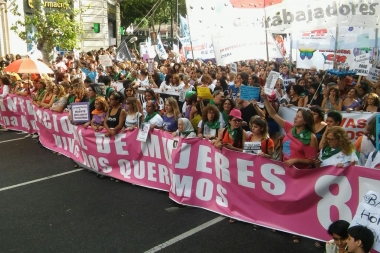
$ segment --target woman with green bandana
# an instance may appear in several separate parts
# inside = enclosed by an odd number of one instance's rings
[[[359,160],[354,146],[351,142],[345,130],[338,126],[333,126],[328,128],[326,132],[326,137],[324,140],[323,146],[324,146],[320,152],[319,159],[315,161],[317,167],[333,165],[339,168],[347,167],[348,166],[357,164]]]
[[[163,120],[159,113],[158,112],[159,107],[157,102],[155,101],[157,100],[148,100],[146,103],[146,111],[147,113],[143,121],[150,124],[150,129],[152,130],[155,128],[162,128],[163,124]]]
[[[218,134],[219,129],[221,128],[220,126],[219,115],[219,111],[217,107],[213,105],[208,105],[203,109],[202,116],[202,121],[199,122],[198,127],[198,138],[201,139],[205,138],[209,140],[212,140],[216,138]]]
[[[300,169],[311,169],[318,152],[318,142],[314,132],[314,118],[310,110],[306,109],[299,109],[294,119],[294,123],[293,124],[281,118],[275,111],[268,99],[267,95],[263,91],[261,95],[264,100],[265,107],[270,117],[274,119],[284,130],[286,134],[283,140],[283,160],[288,167],[294,166]]]
[[[221,124],[221,127],[224,127],[229,124],[228,117],[228,116],[232,109],[236,108],[234,100],[230,98],[225,98],[225,100],[224,98],[219,106],[220,115],[219,119]]]
[[[177,131],[172,133],[173,137],[180,136],[178,137],[187,138],[192,138],[196,137],[196,134],[194,129],[190,121],[186,118],[179,118],[178,121],[178,129]]]
[[[241,111],[237,109],[232,109],[228,117],[228,123],[225,128],[221,129],[218,134],[218,138],[214,145],[217,148],[221,148],[223,147],[231,150],[238,151],[242,152],[247,135],[245,131],[243,130],[241,125],[242,123]]]

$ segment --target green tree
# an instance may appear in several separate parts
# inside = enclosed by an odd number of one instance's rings
[[[44,61],[47,62],[51,59],[54,47],[58,46],[61,48],[71,50],[79,47],[82,36],[84,32],[82,20],[80,20],[80,16],[89,6],[78,9],[73,8],[73,0],[58,0],[57,2],[62,8],[45,12],[44,3],[42,0],[31,0],[33,6],[31,15],[25,15],[24,20],[20,20],[11,26],[11,28],[20,38],[28,43],[34,42],[37,44],[37,48],[42,52]],[[18,6],[14,4],[10,10],[15,16],[22,16],[18,11]],[[28,38],[28,33],[33,33],[32,38]]]
[[[151,27],[152,29],[156,25],[165,24],[169,24],[172,15],[174,24],[176,20],[177,0],[123,0],[120,7],[121,13],[121,25],[127,27],[133,24],[137,24],[141,22],[139,28]],[[178,0],[178,13],[184,16],[186,13],[186,5],[185,0]]]

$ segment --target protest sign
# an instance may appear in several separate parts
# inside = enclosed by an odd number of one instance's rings
[[[144,142],[146,142],[149,132],[150,128],[150,124],[145,122],[144,122],[139,130],[138,133],[136,140]]]
[[[240,88],[240,99],[245,100],[252,101],[250,100],[254,99],[259,102],[260,92],[261,91],[259,87],[254,87],[243,85]]]
[[[179,99],[177,99],[181,102],[184,102],[185,100],[186,95],[186,91],[182,89],[179,91]]]
[[[365,195],[359,204],[355,215],[350,225],[350,227],[359,225],[364,226],[371,230],[374,234],[375,240],[373,247],[376,251],[380,252],[380,242],[377,237],[380,233],[380,194],[373,191],[368,191]]]
[[[237,74],[237,64],[235,63],[231,63],[230,66],[232,74],[233,73]]]
[[[261,142],[245,142],[244,145],[243,151],[244,153],[248,153],[257,154],[261,152]]]
[[[285,79],[283,80],[283,84],[284,88],[288,86],[290,82],[296,83],[296,79],[295,78],[291,78],[289,79]]]
[[[109,55],[99,55],[99,61],[102,66],[113,66],[112,60]]]
[[[271,71],[270,72],[268,76],[264,87],[264,91],[267,95],[271,95],[275,87],[275,85],[277,81],[280,76],[280,74],[279,72]]]
[[[72,121],[75,123],[82,123],[89,122],[90,120],[89,102],[78,102],[76,103],[72,103],[71,106],[71,111]]]
[[[370,67],[368,74],[367,79],[373,82],[377,82],[379,78],[380,69],[379,69],[372,67],[371,69]]]
[[[149,58],[148,61],[148,69],[149,73],[153,73],[154,71],[154,59],[153,58]]]
[[[354,143],[358,137],[363,135],[368,122],[375,116],[373,113],[367,112],[362,113],[353,111],[349,113],[345,112],[340,112],[343,119],[340,126],[345,130],[347,134],[349,139]],[[280,106],[278,113],[280,117],[289,122],[293,122],[297,112],[300,107],[293,106],[288,108],[283,106]]]
[[[370,59],[370,55],[368,52],[367,54],[363,54],[355,57],[352,70],[358,75],[361,76],[367,76],[369,72],[369,70],[372,66],[369,61]]]
[[[199,87],[198,85],[197,90],[197,92],[198,96],[202,98],[203,99],[213,99],[213,97],[211,93],[210,88],[206,87]]]

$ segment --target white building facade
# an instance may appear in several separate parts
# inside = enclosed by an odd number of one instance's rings
[[[80,0],[74,2],[74,8],[80,8],[83,6],[91,6],[81,17],[84,27],[85,32],[79,45],[82,51],[88,51],[101,48],[107,48],[111,45],[119,44],[120,40],[120,4],[114,0]],[[18,0],[5,2],[4,0],[0,0],[0,57],[10,53],[15,54],[26,55],[31,48],[27,43],[19,38],[14,32],[10,30],[11,26],[19,19],[23,19],[26,15],[30,15],[32,11],[31,0]],[[48,1],[44,2],[45,11],[61,9],[62,5],[53,0]],[[18,4],[18,11],[22,16],[15,16],[9,11],[8,11],[12,3]],[[95,22],[100,24],[100,32],[95,34],[93,27]],[[27,36],[33,37],[33,33]]]

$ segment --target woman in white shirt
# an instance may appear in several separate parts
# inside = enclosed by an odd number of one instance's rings
[[[154,100],[148,100],[146,103],[146,110],[147,114],[144,119],[144,123],[145,122],[150,124],[150,129],[158,128],[162,128],[163,124],[163,120],[159,113],[158,112],[158,107],[159,107],[156,101]]]
[[[173,85],[173,76],[172,74],[168,74],[165,76],[165,80],[161,83],[160,88],[162,91],[166,91],[173,90],[174,92],[175,87]]]
[[[332,126],[326,130],[326,137],[323,141],[323,147],[320,152],[319,159],[316,159],[315,162],[316,167],[328,166],[329,165],[334,165],[339,168],[347,167],[348,166],[357,164],[359,160],[354,146],[351,142],[345,130],[338,126]]]
[[[2,76],[0,79],[0,99],[2,99],[6,97],[8,95],[9,91],[10,80],[5,76]]]
[[[139,86],[143,88],[150,88],[149,78],[148,76],[148,72],[144,69],[143,68],[140,72],[139,79],[138,77]]]
[[[139,112],[137,104],[137,99],[134,97],[128,97],[126,100],[126,107],[127,107],[125,123],[125,130],[127,131],[131,131],[135,129],[136,128],[140,127],[142,120],[143,122],[143,117],[142,113]]]

